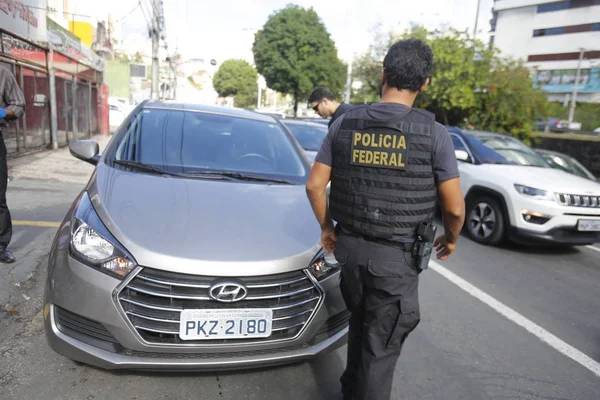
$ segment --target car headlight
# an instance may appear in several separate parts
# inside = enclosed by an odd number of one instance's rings
[[[72,256],[79,261],[89,266],[116,278],[121,279],[125,277],[136,265],[135,260],[114,237],[104,225],[93,208],[88,194],[84,193],[81,198],[73,217],[72,223],[70,244],[69,249]]]
[[[527,186],[518,184],[513,185],[517,191],[521,194],[527,196],[543,200],[553,200],[552,193],[548,191]]]
[[[313,275],[316,279],[320,281],[330,276],[336,272],[340,269],[340,265],[335,258],[333,254],[324,252],[322,248],[313,259],[310,264],[309,270]]]

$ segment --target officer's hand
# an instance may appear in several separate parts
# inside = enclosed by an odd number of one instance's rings
[[[329,253],[334,253],[336,245],[337,238],[333,227],[322,228],[321,240],[321,244],[325,251]]]
[[[7,115],[8,114],[7,110],[3,109],[5,108],[0,108],[0,119],[4,119]]]
[[[451,256],[455,249],[457,243],[452,243],[448,241],[445,235],[442,235],[435,239],[434,244],[436,248],[437,254],[437,258],[440,260],[446,260]]]

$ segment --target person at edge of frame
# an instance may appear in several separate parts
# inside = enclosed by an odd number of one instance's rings
[[[430,238],[429,250],[437,253],[438,260],[447,260],[454,252],[465,217],[465,207],[453,144],[445,127],[436,122],[433,113],[412,107],[417,96],[424,91],[429,83],[433,60],[432,49],[420,40],[410,39],[397,42],[389,50],[384,60],[381,81],[381,102],[357,106],[340,117],[331,127],[316,158],[305,190],[322,231],[321,243],[325,251],[333,253],[341,268],[341,291],[350,313],[346,368],[340,379],[345,400],[356,399],[365,400],[390,399],[395,367],[406,339],[420,322],[418,291],[419,275],[429,262],[429,254],[424,260],[412,252],[423,244],[415,235],[422,223],[432,230],[438,202],[442,211],[444,234]],[[331,180],[329,206],[326,187]]]
[[[2,130],[8,126],[8,121],[15,120],[23,116],[26,103],[24,95],[15,78],[8,68],[0,65],[0,262],[5,263],[11,263],[15,261],[15,258],[7,248],[12,236],[12,219],[7,204],[6,194],[8,182],[8,174],[7,151]]]

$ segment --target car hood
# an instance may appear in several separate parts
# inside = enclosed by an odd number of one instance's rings
[[[302,185],[271,184],[167,177],[118,170],[101,164],[96,170],[89,188],[90,196],[96,211],[107,227],[134,257],[139,265],[178,272],[214,275],[250,275],[279,273],[306,267],[319,249],[320,231]]]
[[[566,172],[559,169],[525,166],[490,164],[483,164],[479,166],[482,170],[483,174],[491,179],[502,181],[509,181],[508,184],[519,184],[558,193],[579,194],[589,194],[600,195],[600,183],[595,182]]]

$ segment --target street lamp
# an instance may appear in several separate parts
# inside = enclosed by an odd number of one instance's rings
[[[576,104],[576,99],[580,77],[581,65],[585,50],[584,48],[580,48],[580,55],[576,74],[575,83],[573,88],[573,92],[571,101],[571,105],[569,113],[568,123],[570,128],[573,121]]]

